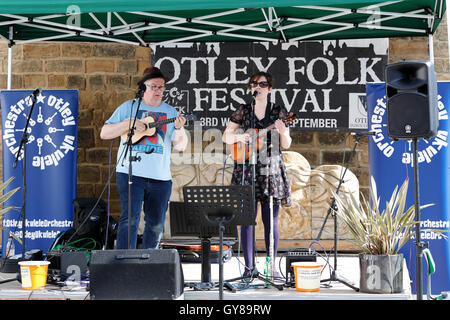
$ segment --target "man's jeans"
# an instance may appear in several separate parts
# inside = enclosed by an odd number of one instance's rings
[[[142,203],[143,203],[145,227],[143,234],[143,241],[140,248],[145,249],[154,249],[158,247],[163,231],[165,218],[171,193],[172,181],[164,181],[134,176],[132,176],[131,212],[131,220],[130,249],[136,249],[137,235],[141,213]],[[116,247],[118,249],[128,249],[128,174],[117,172],[116,179],[118,190],[120,197],[122,213],[119,222]]]

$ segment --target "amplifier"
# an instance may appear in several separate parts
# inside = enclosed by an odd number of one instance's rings
[[[295,262],[317,262],[316,252],[311,252],[307,249],[296,249],[286,253],[284,256],[286,259],[286,286],[295,287],[295,277],[293,269],[291,268],[291,264]]]
[[[73,281],[79,281],[87,275],[88,271],[88,262],[87,251],[69,251],[51,250],[46,255],[47,259],[46,260],[50,262],[49,268],[48,266],[49,271],[55,274],[59,274],[64,281],[69,278]]]

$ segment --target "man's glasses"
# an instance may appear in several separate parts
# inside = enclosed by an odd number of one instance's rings
[[[258,81],[254,81],[250,83],[250,86],[254,88],[255,88],[259,85],[260,88],[265,88],[269,87],[269,83],[266,81],[256,82]]]
[[[156,86],[148,84],[145,84],[148,89],[149,87],[152,91],[156,91],[159,90],[163,91],[165,90],[165,86]]]

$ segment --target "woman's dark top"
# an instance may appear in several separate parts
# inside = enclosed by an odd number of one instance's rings
[[[291,205],[290,190],[290,186],[281,152],[278,133],[274,127],[273,129],[267,133],[264,146],[257,150],[257,158],[255,172],[256,176],[255,185],[255,194],[256,200],[263,202],[269,201],[269,197],[273,196],[274,204],[289,206]],[[232,115],[229,121],[239,124],[241,129],[245,132],[254,127],[259,130],[266,128],[272,124],[278,119],[284,119],[288,114],[286,108],[275,104],[267,103],[265,118],[259,120],[254,114],[251,104],[241,105]],[[231,183],[234,185],[252,185],[253,168],[248,159],[244,164],[235,162]],[[274,136],[274,145],[270,142]],[[244,177],[244,183],[241,182]]]

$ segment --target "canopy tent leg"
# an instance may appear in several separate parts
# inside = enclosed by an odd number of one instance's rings
[[[13,26],[10,26],[9,29],[9,35],[8,54],[8,65],[7,84],[7,90],[11,90],[12,76],[12,57],[13,37]]]
[[[429,58],[430,62],[434,65],[434,49],[433,36],[431,33],[428,37],[429,45]]]

